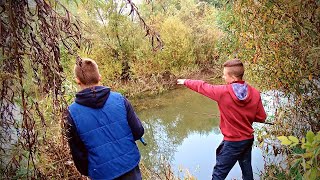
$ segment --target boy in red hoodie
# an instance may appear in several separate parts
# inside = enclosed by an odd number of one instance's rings
[[[253,180],[253,175],[251,163],[251,153],[253,141],[254,140],[252,124],[254,122],[264,122],[266,118],[266,114],[262,104],[259,91],[252,87],[242,80],[244,72],[243,63],[237,59],[229,60],[223,64],[223,78],[227,84],[225,85],[212,85],[200,80],[180,79],[177,80],[177,84],[182,84],[199,93],[210,98],[218,103],[220,114],[220,128],[224,137],[216,152],[216,164],[213,170],[212,179],[215,180],[225,179],[236,162],[238,161],[242,171],[242,176],[244,180]]]

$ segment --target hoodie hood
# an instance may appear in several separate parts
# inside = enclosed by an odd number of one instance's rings
[[[231,83],[233,91],[236,96],[239,100],[243,100],[247,97],[248,93],[248,87],[246,83],[242,84],[238,83],[233,83],[232,85]]]
[[[247,83],[243,82],[236,82],[228,85],[228,90],[231,95],[233,99],[239,106],[243,106],[248,103],[249,103],[251,99],[250,90],[251,90]]]
[[[75,102],[82,105],[93,108],[95,108],[95,109],[103,107],[110,94],[110,88],[102,86],[95,86],[93,87],[84,89],[76,94],[76,97]]]

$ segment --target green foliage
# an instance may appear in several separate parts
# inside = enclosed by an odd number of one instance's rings
[[[220,58],[224,61],[238,56],[239,49],[242,50],[246,51],[248,49],[240,49],[242,46],[240,41],[239,40],[240,36],[240,32],[238,29],[240,24],[240,20],[237,14],[236,15],[230,4],[226,4],[224,8],[219,10],[217,14],[217,20],[216,18],[217,26],[223,31],[223,35],[222,38],[218,41],[217,46]],[[244,58],[241,60],[246,61]]]
[[[159,33],[164,45],[161,50],[155,51],[152,46],[152,39],[148,38],[139,24],[136,16],[128,16],[129,10],[124,4],[117,1],[102,1],[97,0],[78,3],[77,8],[72,8],[83,24],[85,38],[91,42],[86,47],[81,50],[80,54],[96,60],[99,66],[103,84],[110,86],[128,95],[149,91],[160,92],[174,85],[173,83],[177,76],[185,76],[201,69],[205,69],[209,70],[214,69],[219,58],[218,52],[216,49],[216,44],[222,35],[216,26],[215,21],[215,16],[217,12],[213,7],[206,3],[192,0],[184,1],[179,0],[161,1],[153,1],[148,4],[142,1],[140,13],[147,23],[155,31],[150,33]],[[144,87],[138,86],[144,83]],[[122,83],[126,84],[124,87]]]
[[[229,3],[230,0],[201,0],[204,1],[212,5],[217,8],[222,8],[223,7],[228,3]]]
[[[174,70],[173,68],[179,69],[184,66],[188,64],[194,64],[194,59],[192,49],[191,32],[187,27],[181,20],[176,17],[170,17],[166,19],[161,23],[160,27],[160,31],[162,38],[165,43],[164,49],[158,53],[156,57],[160,67],[164,70]]]
[[[124,8],[123,4],[112,1],[105,2],[103,1],[88,1],[80,5],[77,12],[84,24],[86,25],[84,27],[86,31],[85,36],[91,42],[90,49],[85,48],[81,51],[83,56],[88,56],[97,61],[100,66],[102,76],[108,79],[112,80],[120,78],[124,74],[129,73],[127,67],[125,67],[128,63],[129,59],[131,59],[137,42],[134,42],[132,34],[140,31],[140,39],[142,36],[142,30],[138,29],[138,25],[130,22],[126,15],[118,13],[118,9],[122,10]]]
[[[282,145],[289,146],[289,149],[293,150],[293,153],[289,155],[289,159],[290,170],[288,176],[297,179],[302,179],[300,178],[314,180],[320,178],[320,160],[319,162],[320,154],[320,131],[315,134],[311,131],[307,131],[306,138],[299,139],[294,136],[282,136],[278,137]]]

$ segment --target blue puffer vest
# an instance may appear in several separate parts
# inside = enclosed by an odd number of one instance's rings
[[[88,173],[90,178],[95,179],[103,179],[107,180],[116,178],[131,170],[137,166],[140,160],[140,154],[127,121],[127,115],[123,97],[119,93],[111,92],[104,106],[100,109],[96,109],[81,105],[75,102],[69,106],[69,110],[76,127],[78,134],[88,150]]]

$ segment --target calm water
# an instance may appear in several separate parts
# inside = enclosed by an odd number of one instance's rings
[[[159,166],[158,162],[162,159],[167,160],[174,170],[177,176],[182,177],[186,169],[199,180],[211,179],[211,175],[215,161],[215,151],[223,138],[218,126],[219,122],[217,103],[205,97],[186,88],[182,88],[170,92],[155,98],[145,100],[144,104],[152,104],[154,108],[150,108],[138,112],[138,115],[143,122],[145,129],[145,133],[144,137],[148,144],[147,146],[143,146],[139,142],[139,148],[142,155],[142,159],[147,167],[157,169]],[[261,149],[254,147],[252,154],[252,162],[255,179],[259,179],[259,173],[263,170],[264,162]],[[237,163],[228,175],[227,179],[241,179],[241,169]]]

